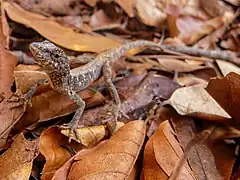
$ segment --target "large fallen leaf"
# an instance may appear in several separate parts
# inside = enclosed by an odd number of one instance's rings
[[[67,161],[71,158],[71,155],[67,149],[61,146],[61,145],[66,144],[68,144],[68,138],[62,135],[61,134],[57,127],[53,127],[48,129],[47,129],[41,134],[40,139],[40,150],[41,154],[45,157],[46,161],[46,162],[42,171],[42,180],[52,179],[51,178],[57,169],[58,169]]]
[[[3,6],[9,17],[12,20],[25,25],[32,28],[44,37],[57,44],[65,48],[70,49],[76,51],[86,51],[99,52],[115,47],[119,45],[118,43],[106,37],[100,36],[92,36],[85,34],[78,33],[71,29],[72,28],[65,27],[54,21],[41,15],[32,13],[24,10],[19,6],[15,4],[11,4],[7,2],[3,2]]]
[[[10,149],[9,149],[0,156],[0,179],[7,179],[12,180],[16,179],[21,180],[28,180],[30,176],[32,167],[33,160],[38,154],[39,150],[38,141],[28,141],[24,138],[23,134],[20,134],[15,140],[12,145]]]
[[[0,85],[1,83],[0,89],[0,93],[3,99],[0,102],[0,124],[1,122],[0,131],[0,147],[2,147],[7,139],[8,133],[9,131],[20,118],[21,117],[23,113],[23,109],[21,108],[15,108],[11,109],[12,105],[12,104],[7,102],[8,98],[12,95],[11,87],[14,81],[13,76],[14,67],[16,66],[17,62],[17,58],[4,48],[8,47],[8,42],[9,36],[8,38],[9,29],[6,18],[1,6],[0,33]]]
[[[99,179],[97,180],[106,179],[125,179],[129,176],[137,158],[145,137],[145,125],[144,121],[138,120],[137,121],[133,121],[125,125],[121,128],[108,140],[104,143],[97,149],[94,151],[82,156],[76,156],[75,161],[72,166],[69,172],[68,179]]]
[[[207,92],[218,102],[225,111],[229,113],[237,124],[239,124],[240,122],[240,113],[239,109],[240,101],[240,75],[233,72],[229,73],[226,77],[222,78],[216,78],[211,80],[206,88]]]
[[[202,85],[197,85],[193,86],[187,87],[177,89],[172,95],[170,99],[164,102],[168,104],[172,105],[177,112],[182,115],[188,115],[209,120],[224,120],[232,118],[207,92]]]
[[[174,136],[174,133],[168,121],[165,121],[160,124],[159,128],[150,139],[147,144],[145,148],[144,157],[144,168],[143,172],[144,176],[144,180],[153,179],[166,179],[170,176],[178,162],[178,161],[183,154],[182,150]],[[181,179],[196,179],[193,174],[186,162],[180,173],[178,178]]]
[[[225,155],[223,155],[222,161],[219,157],[215,157],[211,150],[208,146],[208,144],[205,140],[205,142],[195,143],[197,144],[192,144],[191,150],[188,154],[188,162],[195,175],[198,179],[221,179],[223,174],[227,172],[226,171],[222,171],[221,170],[222,174],[219,172],[218,167],[221,166],[221,163],[228,165],[229,165],[228,172],[228,173],[231,172],[231,167],[232,167],[234,163],[234,159],[230,152],[228,151],[227,150]],[[172,112],[170,117],[173,123],[174,123],[175,131],[179,141],[183,147],[186,147],[187,145],[190,141],[197,133],[197,128],[198,128],[195,124],[193,119],[189,117],[183,116],[178,115],[176,112]],[[217,148],[213,146],[218,153],[222,152],[222,149],[217,149]],[[225,160],[227,157],[231,157],[228,162]],[[227,148],[227,145],[224,147]],[[218,160],[218,163],[215,162]],[[224,158],[225,161],[223,161]]]

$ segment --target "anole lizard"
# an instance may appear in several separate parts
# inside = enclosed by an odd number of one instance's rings
[[[70,70],[69,60],[63,50],[52,43],[46,40],[42,42],[34,42],[30,44],[29,48],[34,57],[37,62],[49,76],[52,88],[56,90],[69,96],[72,101],[76,102],[79,107],[70,123],[68,124],[72,133],[74,132],[77,137],[76,129],[85,107],[85,102],[81,98],[76,92],[83,90],[89,86],[92,82],[99,78],[102,73],[106,84],[116,104],[114,112],[115,121],[117,120],[118,114],[120,110],[120,106],[121,102],[117,91],[111,79],[112,72],[111,68],[111,64],[118,59],[128,51],[134,48],[141,47],[156,47],[161,48],[159,44],[150,41],[140,40],[133,42],[128,43],[116,48],[111,49],[98,55],[95,59],[80,67]],[[69,136],[71,137],[71,133]]]

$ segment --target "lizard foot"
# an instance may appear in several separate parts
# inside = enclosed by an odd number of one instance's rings
[[[11,95],[7,101],[7,102],[12,103],[17,103],[15,104],[10,108],[16,108],[21,106],[25,109],[23,110],[26,111],[26,108],[28,104],[31,106],[32,106],[31,100],[28,97],[27,99],[27,94],[23,94],[19,91],[16,91],[15,93]]]
[[[81,144],[81,141],[80,136],[77,131],[77,127],[75,123],[69,122],[69,123],[61,125],[60,128],[64,129],[68,129],[69,131],[69,135],[68,133],[69,141],[68,139],[69,143],[70,143],[72,139],[74,139]]]
[[[118,119],[119,116],[123,116],[127,119],[129,119],[129,116],[122,111],[121,108],[121,104],[118,104],[114,105],[113,111],[112,115],[113,113],[113,118],[111,118],[111,120],[107,122],[106,123],[107,126],[111,134],[113,134],[116,128],[116,126]]]

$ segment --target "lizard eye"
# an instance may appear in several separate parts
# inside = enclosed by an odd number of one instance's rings
[[[60,57],[59,54],[55,53],[57,54],[53,54],[51,55],[55,58],[59,58]]]

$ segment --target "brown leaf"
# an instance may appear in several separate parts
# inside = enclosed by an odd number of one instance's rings
[[[17,108],[11,109],[12,105],[12,104],[7,102],[8,98],[12,95],[11,88],[14,78],[13,80],[13,75],[14,67],[16,66],[17,62],[17,58],[4,48],[8,47],[8,42],[9,36],[8,38],[9,29],[5,15],[1,5],[1,7],[0,38],[0,82],[1,84],[0,89],[0,93],[4,99],[4,100],[0,102],[0,124],[1,122],[0,131],[0,148],[4,145],[7,138],[7,134],[14,124],[19,120],[23,113],[23,109],[21,108]],[[2,1],[1,4],[2,6]]]
[[[206,142],[202,142],[194,145],[192,145],[191,150],[188,155],[188,162],[190,166],[197,178],[198,179],[222,179],[221,175],[218,170],[218,164],[216,164],[216,157],[212,154],[211,150]],[[183,116],[178,115],[176,112],[172,112],[170,117],[168,118],[171,118],[174,124],[175,130],[179,141],[183,147],[186,147],[190,140],[196,135],[198,127],[195,124],[193,119],[189,117]],[[222,151],[220,148],[218,151]],[[226,163],[230,165],[232,163]]]
[[[85,2],[86,3],[90,6],[94,7],[97,3],[99,0],[84,0]]]
[[[137,2],[134,0],[116,0],[116,2],[128,15],[128,16],[132,18],[133,16],[134,18],[134,12],[133,7],[136,5],[133,3]]]
[[[240,99],[239,94],[240,96],[240,76],[234,72],[230,72],[226,77],[213,79],[211,80],[206,88],[207,92],[218,102],[225,111],[229,113],[237,124],[239,124],[240,120],[240,110],[239,112]]]
[[[158,164],[158,171],[163,171],[161,172],[162,173],[153,171],[149,168],[145,169],[145,164],[144,165],[144,174],[145,178],[143,179],[150,179],[155,176],[154,174],[156,173],[158,178],[162,177],[162,179],[166,179],[168,178],[165,178],[170,176],[179,159],[183,154],[182,150],[174,136],[173,130],[172,129],[168,121],[165,121],[160,124],[159,128],[150,139],[149,142],[152,138],[152,143],[150,142],[148,148],[149,148],[149,154],[148,153],[144,153],[144,159],[148,159],[152,162],[154,162],[152,158],[154,158],[155,159],[157,164]],[[186,164],[183,168],[178,178],[181,179],[195,179],[194,175],[190,169]],[[151,166],[156,169],[156,163],[154,167],[154,165]],[[153,151],[154,155],[154,157],[150,152]],[[150,155],[152,157],[147,157],[145,156]],[[153,150],[151,150],[151,145],[153,148]],[[148,169],[151,172],[147,172]],[[146,163],[149,164],[148,162],[144,161]],[[146,148],[145,151],[147,150]]]
[[[166,14],[163,10],[163,6],[162,8],[159,4],[158,5],[156,0],[150,1],[152,0],[146,0],[144,1],[138,0],[136,4],[136,6],[137,14],[143,23],[150,26],[160,27],[164,22],[166,19]],[[148,9],[148,11],[145,10]]]
[[[41,179],[45,180],[50,179],[54,175],[55,171],[61,167],[63,165],[71,158],[71,155],[67,149],[62,147],[61,145],[66,144],[68,144],[68,138],[62,135],[61,134],[57,127],[51,127],[51,128],[44,130],[40,137],[40,150],[41,154],[45,157],[46,161],[46,162],[42,171],[42,175]]]
[[[17,5],[4,2],[3,5],[4,9],[12,20],[25,25],[34,29],[44,37],[57,44],[60,46],[76,51],[86,51],[99,52],[115,47],[119,45],[118,43],[106,37],[100,36],[92,36],[85,34],[78,33],[69,28],[63,26],[54,21],[43,16],[38,14],[34,14],[30,12],[26,11]]]
[[[186,75],[182,77],[177,78],[177,82],[182,86],[190,86],[200,84],[206,84],[207,86],[207,81],[203,79],[197,77],[193,75],[189,74],[190,75]]]
[[[182,115],[188,115],[209,120],[216,120],[220,121],[229,119],[231,118],[227,112],[223,109],[221,107],[207,92],[202,85],[193,85],[195,86],[186,87],[177,89],[172,95],[170,99],[166,101],[166,103],[172,105],[177,112]]]
[[[207,1],[203,0],[200,0],[199,2],[202,8],[212,17],[220,16],[223,15],[224,11],[223,7],[220,4],[218,0],[211,0]]]
[[[20,134],[15,140],[9,149],[0,156],[0,178],[3,179],[12,179],[27,180],[29,179],[32,167],[33,160],[38,154],[39,150],[38,141],[28,141],[24,138],[23,134]]]
[[[167,180],[168,178],[167,174],[163,171],[157,162],[155,158],[155,155],[153,147],[153,138],[150,138],[147,143],[144,150],[144,165],[142,173],[142,176],[144,180],[151,180],[155,179],[164,180],[166,179]]]
[[[160,67],[164,69],[169,72],[190,72],[203,69],[209,68],[210,67],[206,67],[199,65],[187,63],[183,61],[176,59],[164,59],[160,58],[162,59],[157,59],[160,64]]]
[[[98,149],[83,156],[76,156],[75,161],[72,166],[69,172],[68,178],[71,179],[86,179],[84,178],[91,179],[124,179],[128,177],[135,163],[137,157],[142,146],[145,136],[145,130],[146,132],[144,121],[138,120],[129,123],[124,126],[117,131],[111,138],[104,143]]]
[[[206,35],[210,34],[211,33],[219,28],[224,25],[225,22],[224,17],[217,17],[204,22],[204,21],[192,17],[187,16],[185,17],[180,18],[177,20],[178,28],[180,31],[180,35],[178,36],[182,41],[188,45],[192,45],[193,44]]]
[[[120,27],[121,25],[120,26],[120,21],[118,20],[113,21],[115,20],[113,20],[105,14],[105,13],[102,9],[96,12],[91,16],[90,23],[89,23],[93,29],[93,30],[97,30],[110,29],[116,27]]]
[[[72,139],[87,147],[89,147],[95,145],[101,141],[107,134],[105,129],[107,128],[103,125],[98,125],[100,126],[95,126],[79,128],[76,130],[78,134],[80,139],[77,139],[77,138],[74,133],[74,135],[72,135]],[[114,131],[116,131],[125,124],[121,122],[117,122],[116,127]],[[60,131],[62,132],[61,133],[69,137],[69,129],[64,129]]]

